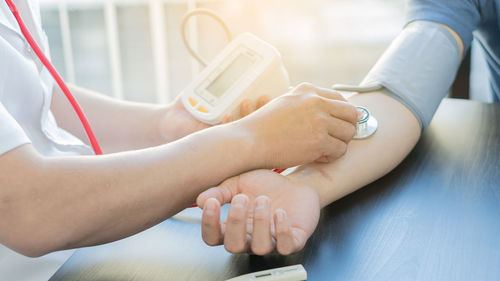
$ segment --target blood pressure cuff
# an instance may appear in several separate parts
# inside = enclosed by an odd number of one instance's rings
[[[457,41],[447,29],[438,23],[426,21],[416,21],[407,26],[397,37],[361,83],[360,88],[372,89],[378,86],[383,86],[389,91],[382,91],[393,97],[405,105],[419,120],[422,130],[428,126],[441,101],[447,94],[453,82],[460,63],[460,53]]]

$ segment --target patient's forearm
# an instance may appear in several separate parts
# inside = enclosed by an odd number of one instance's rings
[[[309,164],[298,168],[290,177],[297,179],[316,189],[320,197],[322,207],[364,186],[386,174],[397,166],[407,155],[412,149],[420,137],[420,126],[413,114],[403,105],[394,99],[382,93],[374,92],[354,95],[348,100],[354,104],[364,106],[377,118],[379,125],[377,132],[368,139],[350,141],[346,155],[330,164]]]

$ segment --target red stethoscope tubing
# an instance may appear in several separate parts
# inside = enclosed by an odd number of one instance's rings
[[[88,120],[80,106],[75,98],[71,93],[64,81],[50,62],[46,57],[33,38],[22,20],[17,9],[12,0],[5,0],[8,6],[15,18],[19,26],[21,31],[28,43],[42,63],[47,69],[63,92],[66,97],[75,111],[82,124],[90,142],[95,154],[98,155],[102,155],[102,151]],[[281,173],[287,169],[274,169],[273,172]],[[198,207],[194,203],[191,207]]]
[[[61,77],[44,54],[35,41],[26,27],[20,16],[18,11],[12,0],[5,0],[7,4],[15,18],[19,26],[21,31],[28,43],[42,63],[47,69],[61,89],[75,111],[82,124],[90,142],[95,154],[98,155],[102,155],[102,151],[93,131],[89,122],[77,101],[71,93],[69,89]]]

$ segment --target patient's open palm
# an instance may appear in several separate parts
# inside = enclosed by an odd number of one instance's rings
[[[205,242],[210,245],[224,245],[227,250],[233,253],[239,253],[250,251],[260,256],[271,252],[275,249],[282,254],[289,254],[302,249],[307,240],[314,231],[319,218],[320,205],[317,193],[311,188],[289,178],[268,170],[257,170],[228,179],[219,186],[209,189],[198,197],[197,203],[203,210],[202,234]],[[231,203],[227,220],[220,224],[220,204]]]

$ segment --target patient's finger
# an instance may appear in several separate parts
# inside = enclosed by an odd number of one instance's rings
[[[287,255],[293,253],[296,249],[296,247],[293,234],[287,214],[283,209],[279,209],[274,212],[274,217],[276,232],[276,248],[279,253],[283,255]]]
[[[243,194],[238,194],[232,200],[228,215],[226,224],[226,228],[224,238],[224,245],[226,250],[232,253],[241,253],[246,252],[248,248],[247,237],[247,218],[248,204],[249,200],[247,196]]]
[[[220,204],[222,205],[226,203],[227,203],[225,197],[224,193],[224,189],[218,187],[214,187],[205,191],[198,196],[196,202],[199,207],[199,208],[204,209],[206,201],[210,198],[214,198],[219,201]]]
[[[197,198],[196,203],[200,208],[204,208],[204,204],[207,199],[212,197],[217,199],[221,205],[228,203],[230,203],[236,193],[236,189],[238,180],[238,177],[234,177],[223,182],[220,186],[211,188],[201,193]]]
[[[268,95],[262,95],[264,96],[260,96],[257,102],[257,109],[261,108],[263,106],[268,103],[271,99]]]
[[[206,202],[203,210],[202,221],[202,237],[204,242],[208,245],[212,246],[221,245],[223,242],[223,235],[220,222],[220,205],[218,200],[214,198],[209,198]]]
[[[254,254],[259,255],[264,255],[270,253],[274,248],[273,242],[271,234],[271,226],[270,199],[266,196],[260,196],[256,198],[255,203],[253,219],[253,228],[251,245],[251,249]]]

